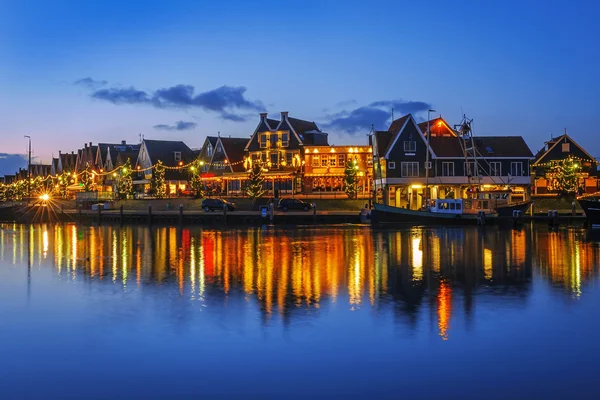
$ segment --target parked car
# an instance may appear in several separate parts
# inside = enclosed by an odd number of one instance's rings
[[[223,210],[226,204],[228,211],[235,211],[235,203],[227,201],[227,200],[219,198],[207,198],[202,201],[201,205],[203,210],[207,212],[217,210]]]
[[[299,210],[308,211],[313,208],[312,204],[298,199],[288,198],[283,198],[278,202],[277,208],[286,212],[289,210]]]

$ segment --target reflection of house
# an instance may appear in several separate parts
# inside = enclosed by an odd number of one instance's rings
[[[345,169],[348,162],[352,162],[358,171],[360,193],[364,195],[368,195],[371,189],[372,174],[372,150],[371,146],[305,146],[303,159],[304,185],[303,193],[313,193],[344,192],[344,185]]]
[[[465,198],[471,188],[482,186],[487,189],[505,189],[510,187],[513,192],[527,198],[527,190],[530,184],[529,171],[529,162],[533,155],[521,136],[461,136],[449,126],[441,117],[430,121],[430,149],[427,157],[427,123],[418,125],[412,116],[408,115],[393,121],[388,131],[377,131],[371,138],[373,143],[374,185],[385,204],[401,207],[420,208],[425,194],[425,186],[429,186],[431,199],[448,197]],[[476,156],[464,156],[472,153]]]
[[[247,138],[227,138],[219,137],[216,143],[212,158],[209,164],[208,175],[213,175],[207,179],[212,180],[216,178],[217,182],[216,188],[221,192],[225,191],[228,193],[239,193],[242,189],[242,183],[247,177],[244,166],[245,148],[248,142]]]
[[[592,193],[598,191],[598,161],[579,145],[569,136],[565,134],[546,142],[543,148],[538,152],[532,165],[532,174],[534,177],[534,193],[537,195],[556,194],[558,192],[556,186],[556,180],[553,174],[550,170],[551,163],[569,158],[572,159],[574,164],[581,168],[578,178],[578,186],[583,189],[588,193]]]
[[[193,161],[193,152],[184,142],[178,141],[148,140],[144,139],[141,145],[137,159],[136,168],[143,170],[143,179],[135,181],[133,184],[142,185],[146,191],[150,190],[150,185],[154,170],[150,168],[160,160],[165,167],[165,182],[167,186],[167,192],[173,194],[180,190],[185,190],[189,178],[189,174],[187,170],[178,168]]]

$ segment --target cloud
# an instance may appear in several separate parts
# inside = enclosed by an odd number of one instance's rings
[[[359,107],[349,111],[345,110],[328,116],[329,121],[323,124],[324,128],[338,130],[353,135],[361,133],[367,134],[373,125],[377,129],[387,129],[391,119],[391,110],[393,109],[398,116],[410,113],[413,114],[426,111],[432,107],[429,103],[418,101],[384,100],[373,102],[366,106]]]
[[[14,174],[21,168],[27,168],[28,161],[27,160],[26,155],[18,154],[0,153],[0,176],[6,175],[6,174],[10,175]]]
[[[198,109],[219,114],[221,118],[232,121],[245,121],[247,117],[239,114],[239,111],[265,111],[263,102],[246,99],[245,93],[247,89],[242,86],[234,87],[225,85],[215,89],[200,93],[196,93],[193,85],[180,84],[175,86],[149,91],[140,90],[133,87],[114,87],[94,89],[90,96],[95,99],[109,102],[116,105],[129,104],[150,106],[162,109]]]
[[[178,121],[173,125],[168,125],[162,124],[156,125],[152,128],[159,130],[174,131],[182,131],[195,129],[197,126],[197,124],[193,122],[183,121]]]
[[[82,86],[89,89],[93,90],[97,90],[99,88],[108,84],[109,83],[105,80],[95,80],[89,77],[81,79],[80,79],[74,82],[75,85]]]

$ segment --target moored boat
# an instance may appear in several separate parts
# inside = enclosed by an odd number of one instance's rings
[[[419,210],[414,210],[385,205],[376,203],[372,212],[372,221],[377,223],[396,222],[423,224],[479,224],[483,222],[489,222],[494,220],[498,217],[498,213],[494,210],[481,208],[481,204],[478,200],[448,199],[432,200],[432,207]]]
[[[595,194],[584,196],[577,198],[579,204],[583,210],[588,222],[589,226],[593,228],[600,228],[600,193],[595,193]]]

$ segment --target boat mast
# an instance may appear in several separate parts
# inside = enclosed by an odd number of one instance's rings
[[[477,179],[477,185],[481,187],[481,177],[478,170],[477,152],[471,126],[473,120],[466,117],[464,114],[461,123],[454,126],[459,136],[461,146],[465,160],[466,174],[467,172],[469,186],[476,184],[474,183],[475,179]],[[471,161],[473,164],[473,170],[471,170]]]

